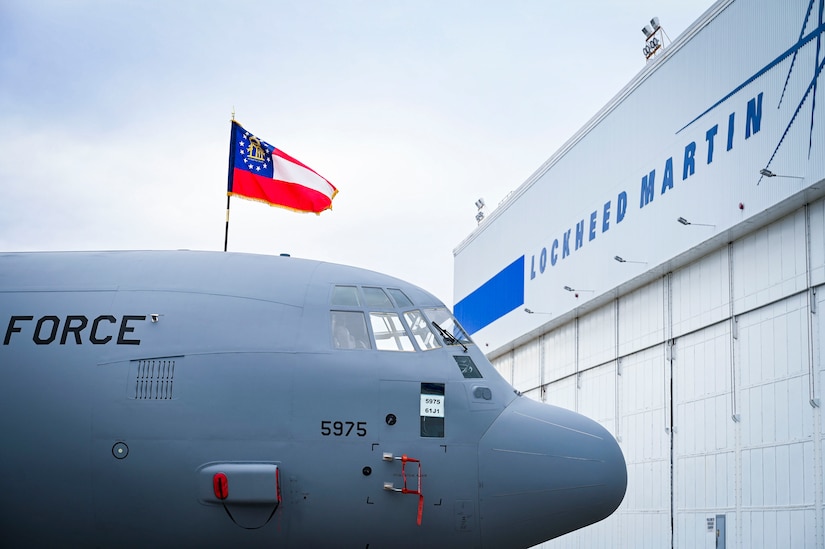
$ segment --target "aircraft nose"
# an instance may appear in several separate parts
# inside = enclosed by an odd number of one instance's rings
[[[613,436],[598,423],[572,411],[544,404],[521,397],[514,400],[493,423],[479,443],[479,473],[480,477],[479,506],[484,547],[528,547],[596,522],[609,516],[620,504],[625,494],[627,482],[626,464],[620,448]]]

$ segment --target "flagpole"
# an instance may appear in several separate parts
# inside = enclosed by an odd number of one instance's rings
[[[228,251],[227,250],[228,244],[229,217],[230,211],[230,202],[231,196],[227,195],[226,219],[225,229],[225,233],[224,252]]]
[[[231,124],[232,130],[231,130],[229,158],[230,158],[229,173],[229,180],[232,181],[233,164],[232,160],[233,156],[233,144],[232,140],[234,135],[235,110],[233,105],[231,116]],[[227,252],[228,246],[228,233],[229,227],[230,205],[231,194],[228,191],[227,196],[226,216],[225,223],[225,231],[224,252]]]

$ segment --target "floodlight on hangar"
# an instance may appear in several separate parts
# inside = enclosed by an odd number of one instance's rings
[[[641,29],[645,37],[646,43],[643,50],[646,60],[648,60],[664,47],[664,38],[670,40],[660,23],[658,17],[653,17],[648,25],[646,25]]]

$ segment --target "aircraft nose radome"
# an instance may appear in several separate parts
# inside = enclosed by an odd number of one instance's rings
[[[536,402],[524,397],[515,400],[504,410],[479,443],[480,509],[483,547],[528,547],[596,522],[608,516],[621,504],[627,485],[626,464],[620,448],[613,436],[595,421],[568,410]]]

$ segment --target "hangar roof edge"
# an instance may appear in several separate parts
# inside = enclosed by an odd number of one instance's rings
[[[453,255],[456,256],[487,228],[493,220],[503,214],[509,207],[515,201],[529,189],[548,171],[558,162],[580,141],[632,93],[636,89],[716,17],[734,2],[734,0],[718,0],[710,7],[666,48],[661,56],[648,63],[603,107],[580,129],[570,138],[523,183],[506,197],[499,206],[495,209],[462,241],[453,250]]]

